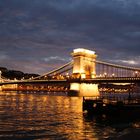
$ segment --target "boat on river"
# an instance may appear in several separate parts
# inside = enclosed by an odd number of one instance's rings
[[[140,116],[140,98],[129,98],[124,100],[120,100],[109,98],[111,99],[103,98],[99,98],[95,99],[83,97],[83,111],[86,111],[90,114],[97,115],[103,115],[101,114],[110,115],[118,115],[116,116],[125,115]]]

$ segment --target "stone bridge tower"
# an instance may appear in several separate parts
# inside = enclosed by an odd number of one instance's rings
[[[74,76],[79,75],[80,75],[80,78],[83,79],[95,78],[96,76],[96,70],[95,61],[97,56],[94,51],[89,50],[81,48],[77,48],[79,49],[74,49],[72,54],[73,58],[73,74]],[[70,88],[70,94],[68,95],[79,96],[96,96],[96,98],[99,94],[98,89],[98,85],[96,84],[79,83],[71,83]]]
[[[86,50],[88,49],[79,48],[78,49],[74,49],[72,54],[74,63],[73,68],[73,74],[80,74],[81,78],[94,78],[96,76],[95,61],[97,56],[94,51]]]

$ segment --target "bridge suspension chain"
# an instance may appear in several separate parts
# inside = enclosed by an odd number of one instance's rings
[[[60,67],[49,72],[34,78],[31,79],[34,80],[41,79],[41,78],[53,75],[55,75],[63,73],[72,69],[72,67],[73,61],[69,62]],[[66,68],[69,67],[70,66],[70,68]],[[61,72],[61,70],[62,70],[62,71]]]
[[[96,63],[96,74],[98,78],[98,76],[101,77],[136,77],[140,76],[140,68],[131,67],[123,66],[115,64],[112,64],[107,62],[99,61],[95,61]]]
[[[140,71],[140,68],[132,67],[124,66],[116,64],[113,64],[108,62],[100,61],[96,60],[95,62],[99,64],[102,64],[114,67],[125,69],[131,70],[135,70]]]

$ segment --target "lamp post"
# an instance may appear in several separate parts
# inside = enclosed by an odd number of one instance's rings
[[[2,71],[0,71],[0,82],[2,79],[1,74],[2,76]]]
[[[104,76],[105,77],[107,77],[107,73],[105,71]]]
[[[113,73],[112,76],[113,77],[116,75]]]
[[[138,71],[135,71],[135,77],[139,76],[138,75]]]

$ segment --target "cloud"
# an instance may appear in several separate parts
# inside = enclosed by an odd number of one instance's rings
[[[14,67],[24,71],[32,71],[32,66],[35,73],[41,73],[45,72],[62,64],[69,61],[70,54],[74,48],[85,48],[95,50],[98,55],[98,59],[120,63],[126,64],[130,64],[134,61],[134,65],[140,66],[140,63],[134,58],[139,57],[140,47],[140,18],[138,18],[140,15],[140,4],[139,0],[87,0],[46,0],[11,0],[13,1],[5,0],[0,0],[0,51],[2,54],[0,57],[1,61],[1,65],[14,68]],[[14,63],[10,62],[11,60],[17,64],[16,67]],[[38,65],[38,68],[36,68],[32,65]]]
[[[115,60],[108,60],[109,62],[117,64],[123,65],[126,66],[124,65],[129,66],[134,67],[132,66],[137,67],[138,67],[140,63],[140,56],[134,57],[129,56],[127,59],[119,59],[119,58]]]
[[[134,65],[139,64],[139,63],[133,60],[127,60],[129,61],[125,60],[122,60],[123,63],[133,64]]]
[[[127,64],[131,65],[135,65],[139,64],[137,61],[133,60],[118,60],[115,62],[123,63],[129,65]]]
[[[3,61],[9,58],[7,54],[6,53],[6,52],[1,51],[0,54],[0,61]]]
[[[56,61],[54,62],[58,61],[62,61],[66,62],[70,60],[70,59],[63,58],[58,56],[51,56],[47,58],[44,58],[44,61],[48,62],[49,61]]]

